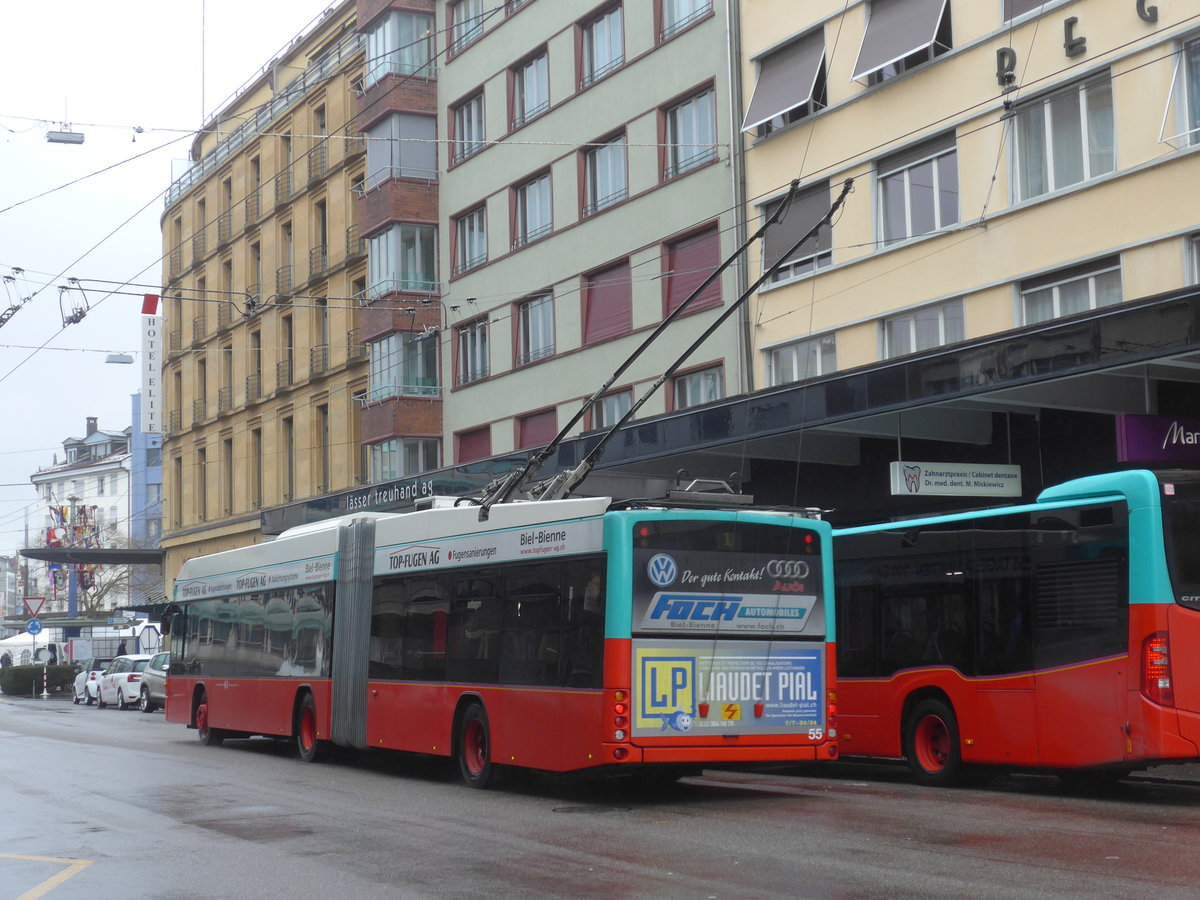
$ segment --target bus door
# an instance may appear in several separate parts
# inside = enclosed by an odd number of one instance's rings
[[[1127,683],[1130,660],[1128,653],[1128,552],[1118,537],[1126,527],[1125,508],[1111,505],[1056,510],[1053,515],[1033,513],[1028,534],[1032,572],[1032,636],[1036,686],[1039,763],[1044,766],[1081,766],[1120,762],[1125,758],[1125,734],[1122,725],[1129,720]]]
[[[1200,473],[1171,472],[1162,474],[1162,524],[1170,586],[1161,591],[1155,590],[1153,577],[1141,588],[1153,603],[1170,602],[1167,613],[1170,683],[1175,707],[1179,712],[1180,735],[1200,745],[1200,653],[1195,652],[1200,645],[1200,555],[1194,551],[1200,531]],[[1136,647],[1130,650],[1145,654],[1144,648]],[[1149,634],[1139,634],[1138,640],[1150,638]],[[1140,609],[1146,609],[1148,604],[1140,604]]]
[[[1032,598],[1031,565],[1023,516],[1004,516],[978,520],[977,527],[968,532],[966,548],[974,594],[975,681],[978,716],[973,737],[983,761],[996,764],[1035,765],[1039,757],[1032,640]]]

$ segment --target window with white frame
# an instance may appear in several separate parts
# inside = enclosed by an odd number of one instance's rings
[[[458,0],[451,8],[451,36],[450,53],[457,53],[483,35],[483,0]]]
[[[458,327],[456,331],[457,347],[457,365],[456,376],[457,384],[464,385],[487,377],[489,373],[489,358],[487,324],[486,319],[480,319],[471,323]]]
[[[433,16],[424,14],[392,10],[368,32],[366,46],[366,61],[363,85],[368,87],[388,74],[433,74],[428,68],[432,55]]]
[[[957,299],[927,306],[887,318],[882,322],[885,358],[892,358],[920,351],[941,347],[964,339],[965,335],[962,299]]]
[[[1200,143],[1200,36],[1184,43],[1183,48],[1185,105],[1185,125],[1191,144]]]
[[[515,193],[515,235],[513,243],[514,248],[523,246],[528,243],[549,234],[552,229],[551,184],[549,173],[545,173],[517,187]]]
[[[674,409],[684,409],[723,399],[723,378],[721,366],[677,376],[673,381]]]
[[[1022,281],[1020,287],[1024,324],[1032,324],[1120,303],[1122,299],[1121,268],[1119,256],[1112,256]]]
[[[766,381],[769,386],[777,386],[796,382],[836,372],[836,337],[834,333],[792,342],[771,348],[766,353]]]
[[[590,215],[627,198],[628,194],[626,146],[626,137],[622,134],[600,143],[585,152],[585,202],[584,215]]]
[[[1110,76],[1107,72],[1020,106],[1015,114],[1014,155],[1014,182],[1017,199],[1024,200],[1067,187],[1112,172],[1115,166],[1113,105]]]
[[[549,109],[548,58],[545,51],[512,69],[513,87],[513,101],[512,128],[517,128]]]
[[[712,8],[712,0],[661,0],[662,6],[662,28],[658,39],[666,40],[678,32],[683,30],[710,12]]]
[[[438,359],[438,340],[424,338],[420,332],[393,332],[380,339],[368,343],[370,358],[369,374],[370,378],[369,401],[374,402],[393,397],[411,395],[437,396],[440,390]]]
[[[553,297],[548,294],[523,301],[517,305],[517,365],[524,365],[553,355],[555,347],[553,313]]]
[[[853,72],[853,79],[866,79],[868,85],[878,85],[926,63],[953,48],[950,4],[945,0],[870,0],[867,25]]]
[[[666,160],[665,178],[671,178],[716,159],[717,154],[716,141],[715,92],[711,89],[665,110]]]
[[[880,215],[883,242],[889,243],[932,232],[959,222],[957,158],[954,133],[950,133],[881,159],[878,164]]]
[[[487,260],[486,212],[485,207],[481,206],[458,217],[455,221],[455,273],[457,274],[478,266]]]
[[[625,390],[601,396],[592,409],[592,427],[596,429],[613,427],[632,408],[632,390]]]
[[[605,76],[620,67],[624,61],[622,25],[622,10],[619,5],[605,11],[596,17],[581,25],[581,47],[582,51],[580,84],[584,87]]]
[[[370,477],[373,482],[379,482],[414,476],[438,468],[440,464],[440,440],[433,438],[403,438],[389,440],[370,445]]]
[[[398,224],[368,238],[368,275],[370,283],[369,294],[373,299],[393,291],[412,291],[427,292],[437,290],[438,285],[435,259],[436,227],[427,225]]]
[[[452,145],[452,162],[457,163],[476,153],[485,146],[483,96],[482,92],[471,97],[454,107],[453,112],[454,131]]]

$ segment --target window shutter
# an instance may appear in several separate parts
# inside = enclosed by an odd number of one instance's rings
[[[764,238],[764,268],[768,268],[780,260],[790,247],[826,215],[830,206],[830,186],[827,181],[806,189],[799,194],[782,220],[769,228]],[[791,258],[799,258],[829,251],[832,244],[830,226],[820,228],[818,234],[807,241],[794,252]],[[767,203],[764,208],[765,216],[769,217],[784,200],[780,199]]]
[[[467,432],[458,435],[458,463],[464,463],[471,462],[491,456],[491,439],[490,426],[486,426]]]
[[[523,417],[519,421],[519,449],[544,446],[550,443],[557,434],[557,425],[556,410],[552,409],[543,412]]]
[[[666,279],[666,314],[670,314],[682,304],[687,298],[720,264],[720,243],[718,230],[715,226],[700,233],[677,241],[669,245],[667,260],[668,273]],[[718,278],[690,305],[689,311],[716,305],[721,302],[721,282]]]
[[[631,306],[632,302],[631,273],[629,263],[625,260],[614,266],[592,273],[586,277],[584,300],[585,305],[584,326],[584,343],[589,344],[627,333],[631,330],[632,318]]]

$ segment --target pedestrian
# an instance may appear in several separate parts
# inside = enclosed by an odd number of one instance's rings
[[[116,655],[119,656],[126,655],[127,651],[126,642],[122,637],[117,647]]]

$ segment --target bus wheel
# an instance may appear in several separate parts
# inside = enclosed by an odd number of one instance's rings
[[[497,772],[490,758],[490,736],[486,712],[480,703],[475,702],[467,706],[461,718],[458,737],[458,762],[464,781],[468,786],[480,789],[495,785]]]
[[[202,695],[196,710],[195,716],[197,731],[200,743],[205,746],[215,747],[220,745],[224,739],[224,734],[222,730],[210,727],[209,722],[209,712],[206,695]]]
[[[327,742],[318,738],[317,719],[315,702],[311,694],[306,693],[297,712],[294,730],[296,751],[302,762],[317,762],[327,757]]]
[[[917,781],[923,785],[945,787],[959,784],[963,776],[963,766],[957,721],[951,708],[941,700],[930,698],[918,703],[909,717],[905,735],[905,750],[908,763]]]

